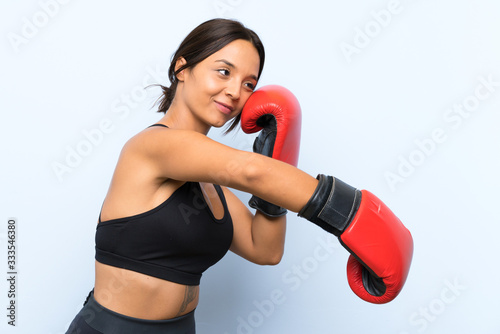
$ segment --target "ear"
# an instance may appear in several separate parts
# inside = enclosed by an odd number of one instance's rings
[[[175,65],[175,71],[176,71],[187,63],[185,59],[182,56],[178,58]],[[179,81],[184,81],[184,74],[185,70],[183,70],[176,75],[176,76]]]

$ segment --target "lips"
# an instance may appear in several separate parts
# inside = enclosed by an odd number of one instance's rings
[[[234,111],[234,107],[231,106],[227,104],[221,102],[215,101],[215,103],[219,111],[223,113],[228,115],[230,114]]]

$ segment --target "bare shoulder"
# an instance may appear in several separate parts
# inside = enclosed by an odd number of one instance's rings
[[[181,181],[194,181],[216,183],[214,179],[221,170],[225,170],[227,166],[237,160],[243,165],[243,157],[246,153],[222,144],[200,133],[194,131],[157,127],[145,129],[130,139],[123,148],[122,155],[144,164],[153,169],[153,173],[162,178],[169,178]]]
[[[150,127],[140,132],[128,140],[124,147],[124,151],[144,154],[148,155],[163,154],[167,151],[175,151],[181,144],[185,149],[197,143],[209,140],[207,137],[194,131],[174,129],[161,127]]]

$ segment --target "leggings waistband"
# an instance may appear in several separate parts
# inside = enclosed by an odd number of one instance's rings
[[[147,320],[130,317],[115,312],[104,307],[97,302],[91,292],[85,305],[78,315],[84,319],[87,324],[96,330],[106,334],[136,334],[140,333],[159,334],[171,333],[174,334],[195,334],[195,327],[194,310],[184,315],[172,319],[162,320]]]

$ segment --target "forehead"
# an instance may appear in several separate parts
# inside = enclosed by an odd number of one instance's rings
[[[251,75],[258,76],[260,61],[259,55],[256,49],[251,42],[244,40],[235,40],[205,59],[207,61],[212,62],[216,62],[221,60],[225,60],[233,64],[236,70],[243,72],[247,75]]]

